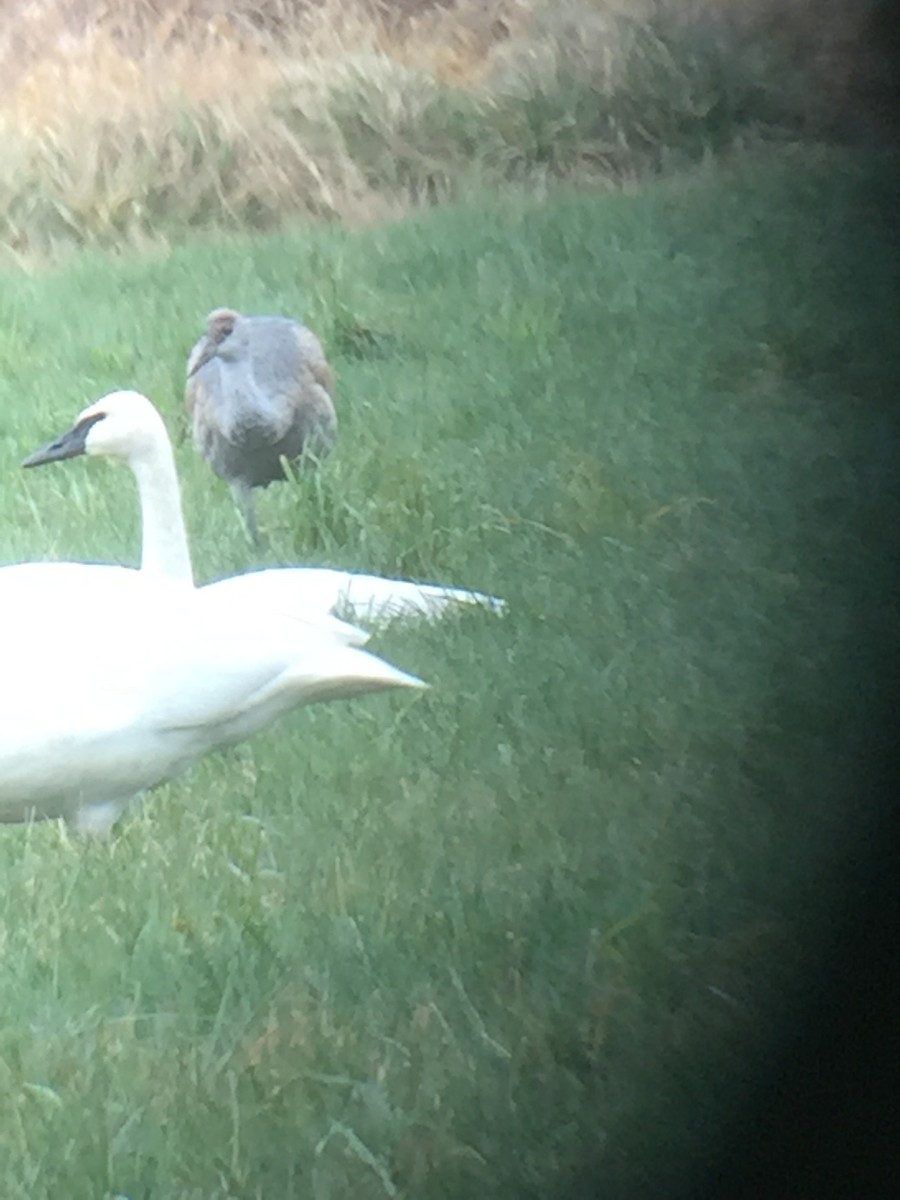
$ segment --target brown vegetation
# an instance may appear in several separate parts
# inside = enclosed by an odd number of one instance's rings
[[[366,220],[455,193],[464,182],[615,182],[681,157],[769,133],[824,137],[846,128],[860,96],[879,86],[879,62],[868,49],[868,24],[878,0],[853,5],[847,0],[631,0],[232,0],[0,0],[0,241],[17,253],[51,252],[60,244],[171,237],[203,225],[268,227],[300,216]]]

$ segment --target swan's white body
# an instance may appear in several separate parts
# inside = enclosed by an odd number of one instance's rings
[[[138,485],[143,523],[141,571],[192,584],[193,578],[177,476],[169,438],[161,416],[149,400],[138,392],[126,391],[110,394],[83,411],[72,430],[25,461],[29,466],[83,453],[122,460],[131,467]],[[221,589],[241,602],[280,613],[320,617],[340,613],[352,620],[378,624],[399,618],[438,618],[454,607],[473,604],[500,614],[505,608],[503,600],[474,591],[437,584],[424,584],[320,567],[282,567],[252,571],[204,586]]]
[[[36,563],[0,568],[0,663],[0,822],[62,817],[86,832],[106,832],[133,796],[168,779],[211,750],[246,737],[296,706],[396,687],[422,687],[421,682],[351,644],[361,636],[352,627],[260,613],[233,600],[225,589],[194,589],[182,583],[119,568],[70,563]]]
[[[172,777],[211,749],[240,740],[299,705],[392,688],[419,688],[422,682],[359,648],[369,635],[333,615],[336,606],[373,620],[399,615],[436,615],[460,601],[500,608],[502,603],[481,594],[316,568],[284,568],[254,572],[194,588],[172,449],[162,420],[149,400],[135,392],[114,393],[84,411],[74,429],[27,460],[29,466],[86,453],[121,459],[132,467],[139,487],[143,517],[142,569],[72,563],[29,563],[0,568],[0,823],[62,817],[86,832],[106,832],[133,796]]]

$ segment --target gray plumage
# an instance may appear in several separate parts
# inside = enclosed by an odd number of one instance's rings
[[[287,318],[267,316],[245,316],[224,307],[209,314],[206,333],[191,350],[187,366],[186,404],[191,417],[195,447],[214,472],[229,484],[243,512],[254,543],[259,540],[251,490],[285,478],[283,459],[293,463],[308,455],[320,459],[333,447],[338,424],[333,403],[333,376],[319,339],[300,322]]]

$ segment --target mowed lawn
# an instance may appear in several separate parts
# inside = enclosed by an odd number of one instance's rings
[[[131,260],[86,255],[50,272],[0,277],[0,562],[51,557],[137,562],[140,522],[128,473],[84,460],[23,473],[17,464],[107,390],[133,385],[158,402],[173,433],[199,580],[270,562],[310,562],[468,585],[506,597],[506,618],[471,611],[433,627],[392,628],[376,637],[375,650],[433,684],[424,696],[380,696],[302,711],[146,798],[104,844],[81,844],[55,824],[0,828],[0,1194],[7,1200],[453,1198],[551,1196],[591,1165],[603,1196],[662,1195],[714,1154],[723,1120],[779,1043],[783,1014],[817,965],[826,912],[841,901],[839,862],[869,821],[859,771],[881,674],[898,641],[890,546],[896,524],[897,254],[890,161],[785,148],[611,195],[482,200],[375,228],[216,239]],[[319,473],[258,497],[269,553],[251,552],[226,487],[193,455],[182,405],[183,364],[210,308],[297,314],[322,335],[339,377],[340,443]],[[103,639],[103,612],[72,636]]]

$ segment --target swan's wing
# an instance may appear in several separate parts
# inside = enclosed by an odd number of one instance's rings
[[[348,699],[393,688],[422,689],[428,687],[424,682],[369,653],[352,646],[334,644],[311,646],[277,674],[273,673],[262,685],[227,714],[221,714],[217,726],[217,744],[234,741],[247,736],[295,707],[339,699]]]
[[[399,619],[420,617],[429,620],[438,619],[459,606],[473,605],[484,608],[499,616],[506,610],[505,600],[478,592],[440,584],[422,584],[409,581],[386,579],[381,577],[346,573],[341,583],[337,607],[339,611],[345,611],[355,619],[383,622]]]
[[[480,592],[438,584],[424,584],[319,567],[280,567],[247,572],[210,583],[198,590],[228,603],[313,624],[322,632],[349,645],[365,645],[370,635],[366,631],[333,615],[337,612],[346,613],[354,621],[377,623],[419,618],[435,621],[457,607],[474,605],[500,616],[507,608],[504,600]],[[6,586],[8,595],[12,585],[11,571],[16,573],[17,585],[25,590],[27,600],[35,591],[68,588],[71,595],[76,573],[85,571],[85,593],[90,601],[101,571],[107,579],[127,577],[134,581],[139,573],[129,568],[67,563],[33,563],[0,568],[0,589]],[[4,576],[9,576],[9,585],[3,583]]]
[[[68,730],[80,737],[87,731],[148,724],[161,729],[169,722],[168,713],[205,715],[211,722],[282,670],[297,640],[280,637],[270,621],[220,603],[203,602],[202,595],[189,586],[149,578],[127,568],[58,563],[38,563],[0,569],[0,661],[3,665],[2,707],[4,739],[24,738],[30,722],[36,733]]]
[[[505,611],[505,602],[499,598],[473,591],[436,584],[423,584],[319,567],[281,567],[248,572],[206,587],[223,588],[247,603],[288,615],[346,613],[352,621],[384,623],[394,620],[420,618],[435,621],[456,607],[477,605],[499,615]],[[368,636],[357,630],[360,645]]]
[[[225,601],[313,624],[336,639],[350,645],[364,645],[370,636],[367,632],[332,615],[331,590],[323,597],[322,590],[308,587],[303,568],[291,569],[265,569],[233,576],[205,585],[201,591],[223,597]]]
[[[325,632],[316,624],[254,610],[182,584],[148,580],[136,571],[76,564],[31,564],[0,570],[0,657],[4,683],[0,693],[0,820],[19,820],[31,809],[43,815],[61,815],[87,804],[120,799],[164,780],[207,751],[250,734],[291,709],[304,704],[392,688],[425,686],[417,679]]]
[[[293,704],[307,703],[321,693],[350,696],[394,686],[421,686],[417,680],[356,647],[345,631],[357,632],[328,616],[284,615],[235,600],[227,588],[194,589],[182,584],[151,580],[130,569],[46,563],[48,571],[0,571],[0,607],[4,614],[0,648],[4,679],[3,706],[9,725],[24,737],[24,722],[63,728],[68,720],[75,730],[142,726],[159,730],[205,726],[211,729],[291,682]],[[46,577],[55,577],[59,590],[47,589]]]
[[[326,614],[281,614],[274,610],[236,601],[227,589],[204,589],[192,593],[197,608],[196,629],[189,632],[186,625],[179,633],[180,641],[173,656],[187,679],[208,672],[209,687],[197,683],[168,699],[167,725],[181,727],[194,723],[226,722],[263,704],[270,705],[277,695],[284,709],[328,698],[349,697],[390,688],[425,686],[417,679],[357,647],[356,631]]]

